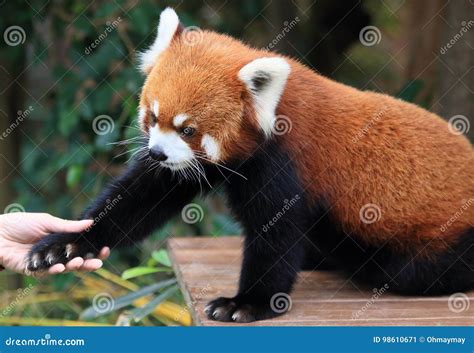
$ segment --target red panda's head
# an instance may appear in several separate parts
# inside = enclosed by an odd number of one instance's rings
[[[174,10],[168,8],[162,12],[155,41],[148,50],[141,54],[141,69],[147,77],[142,91],[139,110],[140,125],[149,138],[150,157],[161,162],[161,165],[173,169],[184,169],[197,159],[202,161],[224,163],[231,160],[243,159],[250,155],[263,140],[271,136],[275,120],[275,110],[282,94],[290,71],[290,66],[286,59],[264,51],[255,50],[227,36],[208,31],[190,31],[182,27]]]

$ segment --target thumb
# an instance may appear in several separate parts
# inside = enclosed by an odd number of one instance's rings
[[[94,220],[81,220],[79,221],[67,220],[51,216],[47,223],[47,227],[50,232],[54,232],[73,233],[81,232],[92,226]]]

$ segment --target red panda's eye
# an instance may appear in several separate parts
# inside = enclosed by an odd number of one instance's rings
[[[156,115],[152,112],[151,112],[149,117],[150,123],[153,127],[156,124],[157,120],[157,119]]]
[[[193,136],[195,132],[195,128],[191,127],[187,126],[189,127],[186,127],[182,128],[180,132],[182,136],[189,137]]]

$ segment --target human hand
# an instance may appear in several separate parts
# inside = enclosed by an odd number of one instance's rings
[[[93,224],[92,220],[73,221],[61,219],[45,213],[11,213],[9,214],[0,215],[0,264],[9,269],[16,272],[30,274],[26,269],[26,260],[28,253],[33,245],[43,237],[51,233],[61,232],[66,233],[71,233],[84,231]],[[80,257],[74,258],[64,265],[62,264],[56,264],[48,269],[48,274],[56,274],[68,271],[94,271],[102,267],[103,261],[110,255],[110,248],[104,247],[100,252],[97,259],[84,259]]]

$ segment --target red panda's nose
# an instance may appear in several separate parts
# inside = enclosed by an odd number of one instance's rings
[[[149,150],[149,154],[151,158],[157,161],[165,161],[168,157],[159,146],[154,146]]]

